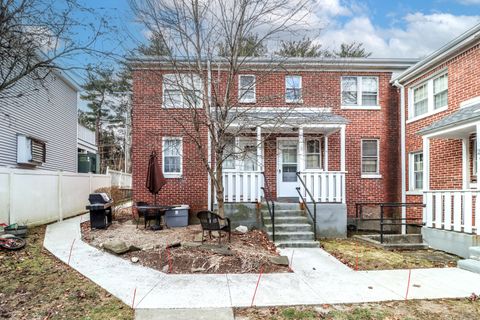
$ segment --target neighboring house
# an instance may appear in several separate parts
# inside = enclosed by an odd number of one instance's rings
[[[278,201],[298,201],[297,187],[303,187],[295,173],[299,172],[319,203],[319,222],[329,235],[346,235],[347,216],[355,216],[355,202],[400,202],[400,141],[398,89],[390,84],[393,76],[405,70],[419,60],[408,59],[337,59],[289,58],[276,70],[271,70],[271,59],[254,58],[235,79],[239,95],[238,106],[248,108],[243,122],[249,124],[239,138],[232,135],[232,148],[241,148],[249,157],[224,162],[225,202],[230,203],[256,203],[262,200],[263,194],[260,188],[267,182]],[[159,200],[162,204],[189,204],[193,212],[214,207],[209,190],[209,178],[195,147],[173,118],[182,112],[181,96],[166,101],[163,92],[179,94],[173,82],[172,68],[168,61],[137,58],[133,63],[133,128],[132,137],[133,201],[153,201],[145,185],[148,159],[152,150],[156,148],[167,183],[160,193]],[[290,114],[273,131],[269,125],[262,126],[254,121],[259,118],[265,119],[284,110]],[[212,77],[222,79],[220,61],[212,61],[215,71]],[[207,146],[208,138],[205,132],[204,141]],[[256,143],[268,137],[263,144]]]
[[[31,169],[58,170],[77,172],[77,98],[80,88],[70,76],[64,72],[56,71],[49,74],[41,83],[33,81],[27,77],[21,80],[9,91],[8,96],[0,99],[0,166],[6,166]]]
[[[78,146],[78,172],[81,173],[90,173],[88,172],[96,173],[100,172],[99,168],[100,164],[99,160],[98,149],[96,142],[95,131],[91,130],[80,124],[79,123],[77,128],[78,136],[77,142]]]
[[[426,225],[422,230],[425,239],[431,246],[463,256],[468,256],[468,247],[478,245],[480,230],[480,208],[479,185],[477,178],[480,150],[478,137],[480,133],[480,24],[473,28],[425,58],[394,79],[396,85],[402,89],[400,109],[402,114],[402,186],[402,200],[408,202],[424,202],[426,206],[425,210],[408,210],[404,213],[408,218],[421,217]]]

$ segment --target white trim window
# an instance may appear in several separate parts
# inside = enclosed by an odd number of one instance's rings
[[[305,169],[308,170],[321,170],[322,168],[321,155],[321,144],[319,139],[306,139],[305,144],[306,148],[305,149]]]
[[[223,162],[222,166],[225,171],[258,171],[258,165],[257,142],[255,137],[236,137],[229,140],[225,148],[225,159]]]
[[[235,139],[236,138],[233,137],[229,138],[225,146],[224,151],[224,159],[222,164],[222,168],[225,170],[235,170],[235,143]]]
[[[378,83],[379,81],[378,77],[372,76],[343,76],[341,79],[341,102],[342,108],[350,108],[354,109],[371,108],[377,109],[379,106],[379,87]]]
[[[256,101],[256,76],[254,75],[239,75],[238,88],[238,99],[240,103],[255,103]]]
[[[409,154],[409,191],[421,191],[423,188],[423,152],[415,152]]]
[[[202,107],[203,86],[200,76],[193,74],[163,74],[162,88],[163,90],[162,95],[163,99],[162,103],[164,108],[197,108]]]
[[[448,73],[443,73],[431,78],[409,89],[409,120],[412,121],[423,118],[436,113],[447,110],[448,106]]]
[[[298,103],[302,102],[302,77],[297,75],[289,75],[285,76],[285,102],[288,103]]]
[[[361,172],[362,176],[379,176],[379,139],[361,139]]]
[[[182,173],[183,143],[182,138],[174,137],[163,137],[162,142],[162,167],[163,173],[166,178],[170,178],[181,177]]]

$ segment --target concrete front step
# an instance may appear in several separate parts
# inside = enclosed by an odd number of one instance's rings
[[[314,240],[314,233],[310,231],[311,232],[275,232],[275,241],[292,240]],[[267,232],[271,239],[272,237],[272,232]]]
[[[311,225],[307,223],[301,224],[288,224],[290,223],[284,224],[280,224],[276,223],[275,226],[275,231],[278,232],[308,232],[313,230],[311,229],[313,229]],[[265,224],[266,230],[269,232],[273,231],[272,230],[272,225],[270,224]]]
[[[480,262],[480,248],[479,246],[469,247],[469,253],[470,259],[477,260],[479,260]]]
[[[275,245],[279,248],[285,248],[289,247],[296,248],[315,248],[319,247],[320,243],[317,241],[312,241],[314,240],[308,241],[297,240],[293,240],[291,241],[275,241]]]
[[[280,210],[299,210],[300,208],[300,204],[298,203],[290,203],[274,202],[275,204],[275,211]],[[267,210],[268,212],[268,208],[266,203],[262,203],[262,207],[261,205],[262,210]],[[271,202],[270,205],[271,207]]]
[[[307,217],[303,216],[294,216],[290,217],[275,217],[275,225],[282,224],[304,224],[309,223]],[[264,224],[271,224],[271,220],[269,216],[264,215],[263,218]]]
[[[457,263],[458,268],[462,269],[476,273],[479,273],[480,275],[480,261],[478,260],[470,259],[466,259],[464,260],[459,260]]]
[[[275,209],[275,218],[279,217],[292,216],[305,216],[305,215],[304,211],[300,210],[279,210]],[[268,210],[262,210],[263,217],[264,216],[269,216],[270,214]]]

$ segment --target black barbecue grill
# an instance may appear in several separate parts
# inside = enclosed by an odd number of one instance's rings
[[[86,205],[86,209],[90,211],[90,217],[91,229],[103,229],[108,227],[112,222],[112,206],[113,202],[106,193],[93,193],[89,195],[89,199],[90,205]]]

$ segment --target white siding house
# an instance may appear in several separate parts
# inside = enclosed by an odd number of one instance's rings
[[[56,72],[50,74],[42,84],[25,78],[8,91],[7,97],[0,98],[0,166],[6,166],[47,170],[59,170],[71,172],[77,172],[77,99],[80,88],[66,73]]]

